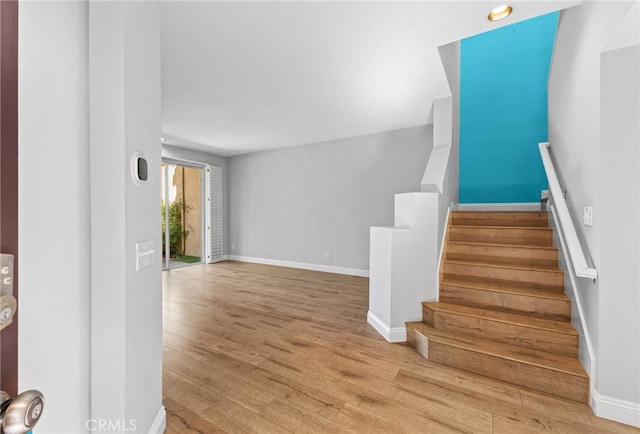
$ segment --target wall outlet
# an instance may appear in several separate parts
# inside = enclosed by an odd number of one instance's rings
[[[547,190],[541,190],[541,200],[548,199],[549,197],[549,191]]]
[[[593,213],[592,206],[585,206],[584,208],[583,217],[583,221],[586,226],[592,226],[593,222]]]
[[[232,244],[231,246],[231,250],[235,250],[235,246],[236,248],[235,244]]]
[[[329,251],[328,250],[325,254],[326,259],[331,259],[331,252]]]

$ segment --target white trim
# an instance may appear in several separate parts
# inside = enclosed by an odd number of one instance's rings
[[[180,166],[200,170],[201,224],[201,255],[202,263],[209,263],[210,251],[209,235],[210,229],[210,224],[207,207],[209,195],[208,179],[211,165],[207,163],[198,161],[179,158],[161,156],[161,164],[165,165],[164,169],[165,185],[162,187],[168,196],[169,186],[168,165]],[[161,265],[163,270],[170,270],[170,258],[167,254],[165,262]],[[166,200],[165,215],[165,221],[169,222],[169,204]],[[165,237],[165,251],[169,251],[169,237]],[[162,195],[162,200],[167,199]]]
[[[370,311],[368,311],[367,316],[367,322],[381,335],[390,343],[402,342],[406,342],[407,339],[406,334],[406,327],[400,327],[390,328],[381,320],[374,314]]]
[[[205,189],[202,208],[205,214],[204,218],[205,224],[205,239],[202,258],[204,263],[207,264],[211,263],[211,242],[212,238],[211,219],[211,198],[212,194],[211,189],[211,165],[207,164],[204,170],[204,189]]]
[[[162,404],[159,410],[154,421],[149,429],[149,434],[161,434],[165,432],[166,426],[166,412],[165,408]]]
[[[231,255],[228,255],[224,258],[228,260],[278,266],[325,272],[331,273],[364,277],[369,277],[369,270],[351,268],[307,263],[288,261],[272,259],[251,257]]]
[[[440,280],[440,270],[441,270],[444,253],[446,242],[447,231],[452,209],[451,205],[447,210],[447,214],[443,231],[440,249],[437,268],[438,276],[436,283],[436,293],[437,297],[436,301],[439,301],[439,294],[440,286],[439,288]]]
[[[452,205],[452,210],[463,211],[538,211],[542,211],[541,202],[530,202],[528,203],[466,203],[460,204],[460,203]]]
[[[556,209],[554,205],[549,205],[554,224],[554,228],[558,235],[562,251],[564,253],[567,271],[571,284],[571,288],[578,312],[581,326],[583,332],[588,354],[589,360],[581,360],[581,363],[587,368],[592,387],[596,378],[596,371],[595,354],[587,324],[580,293],[578,289],[575,270],[572,265],[570,258],[567,257],[568,252],[564,233],[559,223]]]
[[[206,184],[209,166],[207,163],[200,171],[200,193],[201,225],[201,261],[206,264],[208,256],[207,251],[209,245],[208,241],[209,231],[209,223],[207,211],[208,197],[208,192]]]
[[[198,161],[179,158],[161,156],[162,163],[185,166],[195,168],[203,168],[209,164],[204,162]]]
[[[622,400],[600,394],[596,389],[592,389],[591,394],[591,406],[595,414],[599,417],[634,426],[640,428],[640,403],[638,403]]]

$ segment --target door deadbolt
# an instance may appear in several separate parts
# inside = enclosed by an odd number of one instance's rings
[[[44,403],[44,398],[41,392],[34,390],[28,390],[14,398],[10,398],[6,392],[0,390],[0,399],[2,399],[2,404],[0,404],[0,431],[4,434],[26,434],[37,424],[42,414]]]
[[[14,259],[13,255],[7,254],[0,254],[0,330],[2,330],[11,324],[17,308],[17,303],[13,293],[14,267]]]
[[[2,293],[0,296],[0,330],[2,330],[11,324],[16,311],[17,307],[16,299],[11,295]]]

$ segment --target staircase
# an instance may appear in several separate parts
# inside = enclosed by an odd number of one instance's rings
[[[422,322],[407,322],[407,340],[426,358],[435,362],[505,381],[520,386],[582,402],[589,401],[589,380],[578,358],[578,334],[570,322],[571,302],[564,292],[564,272],[558,268],[558,251],[553,245],[553,231],[548,226],[547,212],[468,212],[454,211],[451,216],[440,275],[440,302],[422,302]]]

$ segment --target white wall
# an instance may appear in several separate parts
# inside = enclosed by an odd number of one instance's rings
[[[604,397],[613,397],[638,404],[635,425],[640,427],[640,281],[637,271],[640,267],[640,165],[640,45],[603,52],[601,59],[601,137],[599,201],[600,207],[600,245],[601,253],[598,265],[601,293],[599,310],[600,318],[598,365],[598,392]]]
[[[585,304],[586,325],[592,338],[597,367],[593,380],[595,401],[609,403],[604,406],[595,403],[594,408],[627,407],[627,415],[640,411],[640,394],[638,380],[638,354],[637,265],[621,274],[608,266],[614,260],[624,257],[638,258],[638,249],[622,241],[623,235],[614,228],[627,227],[632,235],[638,231],[638,195],[637,116],[634,122],[624,116],[615,123],[612,118],[622,114],[611,109],[628,110],[617,98],[622,98],[625,90],[613,87],[606,90],[614,101],[603,104],[601,68],[601,55],[607,48],[634,2],[585,2],[579,6],[565,10],[561,15],[549,84],[549,136],[552,154],[562,186],[567,189],[567,201],[582,242],[587,247],[600,274],[597,284],[579,278],[579,292]],[[610,62],[605,71],[608,76],[630,79],[623,62]],[[593,227],[584,226],[581,220],[582,206],[593,205]],[[637,112],[638,96],[627,92],[629,105]],[[635,146],[626,141],[617,142],[618,136],[635,142]],[[638,34],[637,23],[629,34]],[[618,341],[621,330],[624,334],[624,342]],[[604,416],[618,418],[610,413],[599,412]],[[628,216],[625,224],[617,216]],[[611,185],[613,177],[622,181]],[[619,165],[619,158],[628,162]]]
[[[138,432],[161,427],[157,417],[161,414],[161,302],[160,265],[135,273],[135,241],[150,239],[160,240],[159,179],[151,178],[145,187],[134,187],[129,177],[129,157],[133,150],[142,150],[152,167],[160,164],[159,128],[160,108],[158,4],[145,2],[123,3],[53,2],[21,2],[19,13],[19,186],[21,295],[19,341],[19,389],[37,388],[45,394],[45,410],[35,433],[87,433],[89,419],[112,418],[112,431],[122,431],[133,418]],[[89,14],[98,14],[100,23],[89,21]],[[93,61],[91,81],[95,83],[90,90],[90,57]],[[96,70],[96,61],[104,64]]]
[[[395,193],[419,191],[420,183],[432,145],[432,125],[284,149],[228,158],[229,178],[229,243],[236,246],[228,252],[232,255],[322,265],[366,272],[369,268],[369,227],[393,225],[394,208],[393,203]],[[324,257],[327,251],[331,251],[331,260]]]
[[[135,425],[137,432],[147,432],[163,420],[162,395],[162,325],[161,244],[159,202],[161,190],[160,171],[150,170],[148,180],[141,186],[135,185],[130,173],[131,155],[138,151],[147,159],[149,168],[159,168],[161,163],[160,134],[160,42],[159,5],[155,2],[91,2],[89,10],[90,74],[91,205],[92,277],[92,314],[91,414],[93,419],[110,421],[128,427]],[[155,241],[156,259],[152,266],[136,271],[136,242]]]
[[[448,165],[446,171],[443,193],[439,199],[439,209],[440,213],[438,220],[440,226],[439,231],[439,248],[440,248],[447,221],[448,208],[454,203],[458,203],[459,183],[459,129],[460,85],[460,42],[457,41],[452,43],[439,47],[439,52],[447,77],[451,93],[452,101],[452,117],[451,148]]]
[[[19,386],[20,392],[35,387],[45,394],[44,415],[35,431],[41,433],[86,432],[85,424],[90,415],[90,224],[89,201],[88,56],[87,4],[82,2],[47,3],[19,2],[19,215],[20,271]]]

